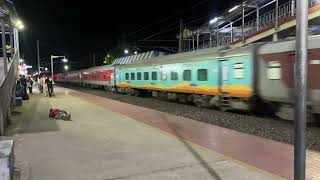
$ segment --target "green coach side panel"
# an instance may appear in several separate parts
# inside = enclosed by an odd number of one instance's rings
[[[121,87],[130,88],[165,91],[171,92],[190,93],[213,95],[217,95],[221,93],[228,93],[233,96],[238,97],[251,97],[253,90],[253,65],[252,56],[248,55],[243,55],[239,56],[233,56],[222,58],[215,58],[204,60],[193,61],[169,64],[162,64],[151,66],[123,67],[119,69],[118,85]]]

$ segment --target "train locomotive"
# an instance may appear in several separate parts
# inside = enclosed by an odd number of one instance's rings
[[[200,107],[217,108],[223,110],[235,110],[272,113],[283,119],[289,120],[293,120],[294,98],[294,75],[295,53],[295,40],[286,40],[284,41],[265,43],[257,43],[240,47],[220,47],[204,49],[181,53],[143,60],[128,64],[103,66],[55,75],[56,81],[63,83],[74,83],[82,86],[103,87],[107,90],[120,93],[126,93],[131,95],[142,96],[148,94],[153,96],[183,103],[193,103]],[[320,36],[310,36],[308,46],[307,107],[309,120],[318,119],[320,114],[320,78],[320,44]]]

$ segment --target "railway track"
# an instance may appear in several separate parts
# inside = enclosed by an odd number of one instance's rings
[[[200,108],[195,106],[165,101],[150,97],[143,98],[121,94],[116,94],[111,92],[107,92],[99,89],[92,89],[62,84],[61,86],[72,89],[95,95],[102,97],[111,99],[135,105],[157,110],[203,122],[238,131],[263,137],[269,139],[286,143],[293,144],[294,140],[294,127],[292,122],[286,121],[273,117],[259,117],[255,115],[242,114],[231,112],[226,112],[210,109]],[[307,148],[313,150],[320,151],[320,128],[315,126],[308,126],[306,135],[307,143]]]

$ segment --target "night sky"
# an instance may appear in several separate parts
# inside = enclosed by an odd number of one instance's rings
[[[156,33],[168,29],[173,29],[150,39],[164,39],[175,40],[179,29],[179,19],[181,18],[190,26],[198,26],[206,22],[218,13],[233,6],[238,0],[177,0],[147,1],[126,1],[120,0],[116,1],[106,0],[77,1],[75,0],[14,0],[15,5],[20,17],[24,21],[26,28],[20,35],[21,43],[21,49],[28,64],[36,65],[36,40],[39,39],[41,43],[41,54],[42,62],[48,61],[50,54],[62,55],[66,55],[71,62],[82,62],[73,66],[90,66],[93,52],[97,55],[97,62],[101,62],[102,57],[107,51],[120,45],[129,45],[156,46],[163,45],[158,42],[149,43],[139,41]],[[192,23],[188,22],[199,19],[201,20]],[[170,43],[177,46],[177,42]],[[145,25],[147,28],[141,30]]]

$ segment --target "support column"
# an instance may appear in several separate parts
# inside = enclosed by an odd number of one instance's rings
[[[307,80],[307,69],[308,31],[308,0],[299,0],[297,2],[296,21],[297,19],[296,30],[296,49],[295,78],[295,107],[294,130],[295,134],[294,143],[294,180],[305,180],[306,162],[306,144],[305,140],[306,122],[306,112]]]
[[[245,44],[245,38],[244,29],[245,27],[244,28],[245,23],[244,19],[245,13],[245,7],[246,6],[242,5],[242,44]]]
[[[233,42],[233,23],[231,21],[230,24],[231,32],[230,30],[231,43]]]
[[[217,22],[216,31],[216,47],[220,46],[219,45],[219,29],[218,24]]]
[[[9,61],[12,61],[14,53],[14,46],[13,42],[14,44],[13,39],[13,28],[10,24],[9,28],[10,34],[10,52],[11,60]]]
[[[5,22],[3,18],[1,20],[1,29],[2,47],[3,58],[4,66],[4,74],[6,75],[8,71],[8,64],[6,50],[6,37],[5,26]],[[1,11],[3,10],[1,9],[0,9]]]
[[[295,16],[295,0],[292,0],[291,3],[291,16]]]
[[[197,35],[197,49],[199,49],[199,32]]]
[[[273,42],[279,41],[278,40],[278,33],[274,33],[276,34],[273,34]]]
[[[260,20],[259,11],[259,7],[257,7],[256,12],[256,31],[259,31],[260,27]]]
[[[194,51],[195,48],[195,42],[194,33],[192,36],[192,45]]]
[[[16,28],[14,28],[13,32],[14,30],[14,38],[15,52],[13,53],[17,53],[17,58],[20,59],[19,43],[19,38],[18,29]]]
[[[209,37],[210,41],[210,47],[212,47],[212,35],[211,32],[209,36],[211,37]]]
[[[276,0],[275,5],[275,29],[277,30],[279,27],[279,4],[278,0]]]

